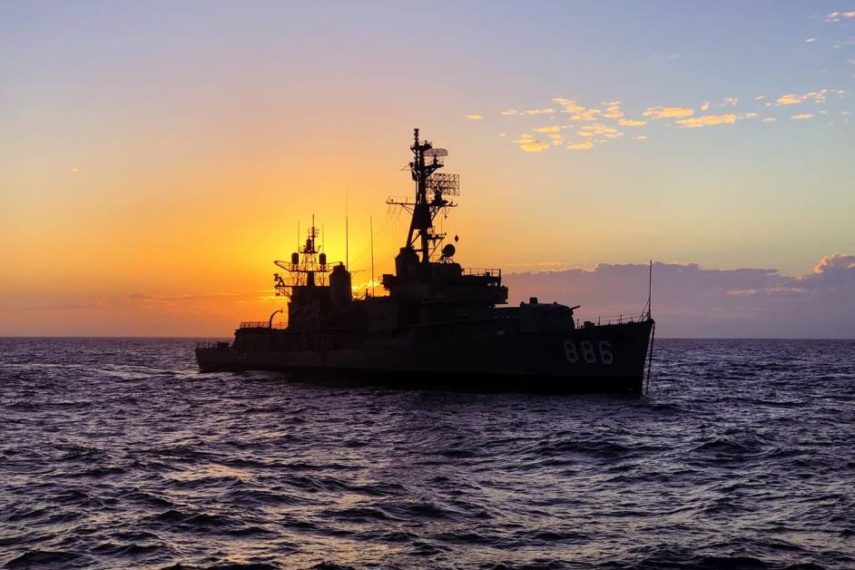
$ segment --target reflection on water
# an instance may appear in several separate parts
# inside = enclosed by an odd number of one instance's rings
[[[780,568],[803,563],[825,568],[853,568],[851,471],[855,343],[843,341],[659,341],[652,394],[645,398],[454,393],[317,386],[266,373],[199,375],[193,369],[191,340],[0,340],[0,414],[5,419],[0,444],[0,565],[11,567],[164,568],[174,565],[292,568],[318,565],[424,567],[557,567]]]

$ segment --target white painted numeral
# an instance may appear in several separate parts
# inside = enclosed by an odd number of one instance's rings
[[[614,363],[614,356],[610,341],[604,340],[598,341],[596,351],[593,343],[589,340],[584,340],[580,341],[578,349],[574,340],[563,340],[563,346],[565,357],[569,363],[576,364],[580,362],[580,357],[586,364],[596,364],[599,356],[599,362],[605,365],[610,365]]]
[[[565,340],[563,343],[564,350],[567,361],[573,364],[578,363],[579,357],[575,343],[571,340]]]
[[[587,340],[581,340],[580,346],[585,362],[589,364],[593,364],[596,363],[596,355],[591,341]]]
[[[614,356],[611,350],[611,345],[609,341],[605,340],[601,340],[598,344],[599,352],[600,359],[603,364],[608,365],[612,364],[614,361]]]

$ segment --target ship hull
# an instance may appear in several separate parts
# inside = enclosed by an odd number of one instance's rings
[[[196,355],[201,372],[264,370],[288,372],[295,378],[349,383],[376,384],[405,389],[442,389],[476,391],[520,391],[546,393],[638,393],[642,391],[644,374],[653,327],[652,319],[638,322],[582,328],[560,333],[524,333],[498,323],[472,323],[423,327],[360,339],[354,346],[334,347],[305,347],[306,339],[286,332],[267,329],[239,330],[245,351],[225,345],[197,348]]]

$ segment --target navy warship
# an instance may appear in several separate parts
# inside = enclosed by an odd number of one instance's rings
[[[350,269],[343,263],[330,263],[318,243],[319,233],[313,222],[304,241],[289,260],[274,262],[284,273],[274,273],[275,292],[288,298],[287,325],[274,324],[275,311],[266,321],[241,323],[232,341],[198,345],[195,354],[201,372],[261,370],[283,371],[296,375],[375,383],[401,388],[431,388],[487,391],[506,390],[549,392],[641,393],[652,350],[655,325],[648,302],[642,315],[609,323],[579,322],[573,317],[577,307],[532,299],[517,306],[507,307],[508,292],[499,269],[468,270],[455,261],[456,245],[433,225],[438,214],[455,205],[460,186],[458,174],[440,173],[448,152],[420,139],[416,128],[409,167],[416,195],[398,200],[390,198],[386,203],[404,208],[411,216],[406,240],[395,258],[395,273],[382,275],[383,295],[354,296]]]

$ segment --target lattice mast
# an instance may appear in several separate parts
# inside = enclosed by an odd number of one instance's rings
[[[298,251],[291,254],[291,261],[274,260],[275,264],[289,273],[290,277],[287,281],[278,273],[274,273],[274,285],[277,295],[291,297],[293,288],[298,287],[313,287],[317,285],[323,286],[326,282],[326,274],[330,272],[332,268],[327,262],[326,253],[321,251],[321,247],[317,245],[317,239],[321,233],[314,225],[314,217],[313,215],[312,224],[307,233],[307,238],[304,245],[298,247]]]
[[[403,207],[411,212],[412,216],[408,234],[406,247],[419,252],[421,263],[428,263],[432,253],[445,234],[435,232],[433,222],[437,214],[445,208],[457,205],[444,197],[459,195],[459,175],[437,173],[436,171],[444,166],[440,159],[448,155],[446,149],[434,148],[429,141],[420,142],[418,127],[414,131],[414,143],[410,148],[415,158],[409,164],[413,180],[416,184],[415,201],[388,199],[387,203]]]

